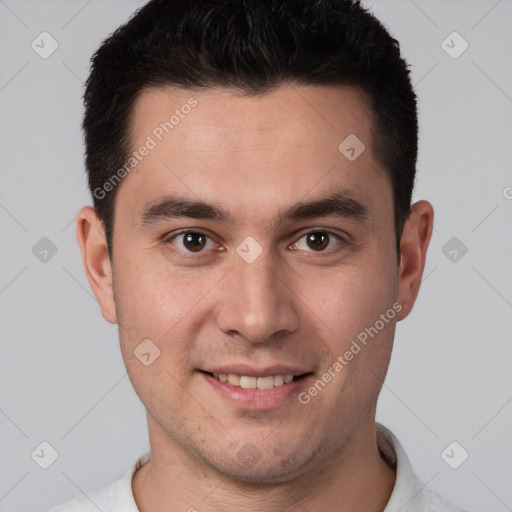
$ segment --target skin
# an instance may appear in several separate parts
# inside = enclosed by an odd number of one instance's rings
[[[198,92],[163,88],[145,90],[135,105],[131,126],[133,147],[138,149],[155,128],[194,96],[198,104],[137,166],[121,183],[116,202],[112,262],[108,258],[103,227],[91,206],[80,210],[76,230],[86,273],[106,321],[118,323],[121,350],[132,384],[147,409],[152,459],[136,473],[131,486],[140,511],[196,509],[200,512],[224,510],[271,511],[297,510],[299,504],[309,511],[383,511],[392,491],[396,473],[378,454],[374,421],[377,400],[389,363],[396,323],[410,313],[419,289],[433,224],[433,207],[426,201],[415,202],[401,238],[401,258],[396,260],[392,191],[387,175],[372,150],[372,119],[365,96],[355,88],[286,85],[262,96],[250,98],[225,89]],[[276,408],[259,410],[234,404],[214,388],[198,370],[221,364],[243,363],[259,367],[280,363],[296,366],[312,373],[299,390],[307,390],[351,345],[354,338],[398,302],[402,309],[306,406],[298,402],[296,392]],[[167,218],[143,227],[141,219],[143,208],[170,193],[223,206],[235,218],[234,226],[214,219]],[[364,204],[369,212],[364,220],[329,217],[278,222],[276,213],[299,202],[322,198],[340,190]],[[210,238],[200,253],[193,252],[175,232],[185,228],[198,229]],[[349,161],[337,147],[351,132],[364,142],[366,149],[355,161]],[[135,348],[147,337],[160,349],[160,356],[147,367],[134,356]],[[257,241],[263,252],[250,264],[235,251],[249,235]],[[309,231],[332,233],[328,247],[320,250],[306,242]],[[251,445],[249,460],[239,457],[240,449]]]

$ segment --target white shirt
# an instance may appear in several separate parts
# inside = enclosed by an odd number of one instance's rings
[[[461,508],[454,505],[435,492],[427,489],[414,473],[410,462],[396,437],[386,428],[377,423],[377,438],[379,450],[384,459],[391,465],[396,468],[396,481],[389,502],[383,512],[467,512]],[[76,498],[46,512],[98,512],[98,508],[103,512],[140,512],[135,502],[132,490],[132,478],[136,471],[150,459],[150,451],[143,455],[131,466],[122,479],[82,496]]]

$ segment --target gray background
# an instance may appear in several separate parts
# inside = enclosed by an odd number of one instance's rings
[[[74,232],[74,218],[80,206],[90,203],[83,170],[83,149],[80,129],[82,84],[87,76],[88,60],[101,41],[142,3],[134,0],[28,1],[0,0],[0,169],[0,225],[2,245],[0,269],[1,340],[0,351],[0,511],[37,511],[121,477],[136,457],[148,448],[144,410],[127,379],[118,346],[117,329],[104,321],[84,275]],[[420,105],[421,138],[418,181],[414,199],[430,199],[436,210],[435,230],[428,256],[423,285],[413,314],[398,326],[395,350],[379,404],[378,419],[393,430],[403,444],[419,476],[432,487],[465,507],[488,512],[512,510],[512,386],[510,328],[512,289],[512,161],[512,1],[381,0],[367,3],[400,41],[405,57],[410,61]],[[60,46],[48,59],[41,58],[30,46],[43,30],[49,32]],[[45,471],[30,456],[43,440],[51,443],[59,458]],[[440,45],[455,30],[469,43],[469,48],[455,60]],[[41,262],[31,249],[44,236],[56,245],[58,253]],[[450,463],[458,463],[464,448],[470,456],[458,469],[452,469],[440,455],[453,440],[459,444],[451,454]],[[447,39],[454,52],[461,48],[461,40]],[[442,249],[452,237],[457,237],[455,245]],[[461,242],[469,249],[463,256]]]

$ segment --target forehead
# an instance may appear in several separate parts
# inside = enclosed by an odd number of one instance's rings
[[[250,96],[237,90],[225,88],[196,91],[168,87],[150,88],[142,91],[133,108],[131,127],[135,145],[139,142],[136,138],[149,133],[172,140],[185,151],[212,150],[234,151],[252,145],[255,141],[279,144],[288,143],[307,148],[330,145],[336,149],[343,136],[354,132],[369,145],[372,122],[371,113],[367,97],[361,90],[348,86],[307,86],[287,85],[256,96]],[[169,134],[162,125],[167,122],[172,126],[166,125]]]
[[[366,97],[359,89],[346,86],[329,87],[286,85],[254,98],[229,89],[215,89],[199,91],[161,87],[144,90],[134,104],[130,129],[132,147],[135,151],[146,146],[151,148],[127,176],[128,191],[120,191],[136,210],[167,192],[205,201],[228,203],[249,215],[257,209],[260,215],[262,203],[281,208],[307,195],[313,197],[342,188],[362,200],[371,195],[371,190],[378,194],[387,183],[387,177],[374,158],[371,138],[372,128],[371,110]]]

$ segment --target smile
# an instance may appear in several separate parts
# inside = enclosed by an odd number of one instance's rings
[[[281,386],[291,382],[295,379],[293,374],[255,377],[253,376],[239,375],[237,374],[213,373],[212,376],[216,379],[222,382],[226,382],[233,386],[245,389],[259,389],[263,390]]]
[[[275,410],[282,407],[287,403],[292,404],[296,403],[293,397],[306,388],[310,379],[314,376],[312,372],[303,373],[304,370],[297,367],[278,365],[272,368],[260,369],[251,368],[245,365],[234,365],[230,367],[226,366],[208,369],[213,371],[199,370],[199,373],[214,392],[228,402],[238,410],[263,411]]]

